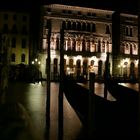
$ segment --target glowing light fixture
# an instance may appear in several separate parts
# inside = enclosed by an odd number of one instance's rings
[[[32,61],[32,65],[33,64],[36,62]]]

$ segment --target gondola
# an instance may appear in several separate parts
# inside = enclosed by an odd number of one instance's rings
[[[139,109],[139,92],[135,90],[117,83],[116,81],[111,80],[107,80],[105,84],[106,84],[108,90],[111,95],[116,98],[117,102],[117,110],[118,116],[117,114],[118,119],[121,123],[122,129],[126,129],[129,133],[133,133],[133,134],[137,133],[138,127],[138,119],[139,113],[138,115]]]
[[[116,82],[111,85],[112,81],[107,84],[107,88],[109,88],[109,92],[118,100],[114,101],[111,101],[104,98],[95,94],[88,95],[90,94],[89,89],[86,88],[78,84],[76,80],[69,76],[65,76],[63,80],[64,93],[68,101],[75,111],[82,123],[85,128],[89,123],[89,98],[93,97],[93,101],[90,105],[94,106],[94,126],[96,133],[103,133],[111,135],[119,135],[132,134],[136,133],[136,127],[137,123],[135,119],[136,119],[136,108],[135,111],[134,111],[127,109],[126,101],[123,105],[123,100],[119,99],[122,97],[117,96],[117,92],[119,92],[119,95],[122,89]],[[131,113],[135,113],[135,116],[131,115]],[[119,89],[114,92],[115,88]],[[132,105],[133,110],[134,106]],[[108,87],[112,86],[112,88]],[[129,89],[125,89],[128,90],[129,93]],[[126,116],[129,115],[131,116]]]

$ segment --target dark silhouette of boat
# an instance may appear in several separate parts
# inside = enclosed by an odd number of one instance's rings
[[[78,84],[72,77],[66,76],[65,75],[63,82],[64,92],[66,97],[68,101],[75,111],[82,123],[84,127],[90,126],[89,121],[89,98],[93,97],[93,100],[90,106],[94,106],[94,124],[93,124],[96,135],[97,134],[118,136],[119,135],[136,135],[137,131],[137,124],[138,106],[137,102],[138,98],[138,92],[122,86],[116,83],[112,82],[107,82],[107,87],[111,95],[112,94],[116,99],[116,101],[111,101],[99,96],[95,94],[90,94],[89,89],[86,88]]]
[[[114,81],[108,80],[106,83],[107,88],[109,92],[112,96],[116,98],[117,102],[117,117],[120,123],[121,129],[124,130],[125,130],[131,134],[136,134],[137,132],[138,124],[138,120],[139,104],[139,92],[135,90],[121,85]]]

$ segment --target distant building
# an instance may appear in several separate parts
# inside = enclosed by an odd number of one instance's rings
[[[53,5],[45,5],[43,10],[43,20],[44,18],[43,25],[43,39],[42,50],[46,55],[47,43],[47,20],[51,20],[52,29],[50,30],[52,31],[51,36],[51,45],[50,43],[51,51],[51,74],[55,77],[56,74],[59,74],[59,67],[60,59],[59,61],[60,41],[60,30],[62,27],[65,31],[64,37],[65,65],[65,70],[66,74],[71,74],[76,77],[81,76],[83,76],[88,79],[89,71],[93,71],[97,74],[95,75],[99,78],[102,78],[105,68],[106,54],[107,52],[111,54],[112,52],[112,15],[113,11],[98,9],[78,7],[79,6],[70,6],[55,4],[51,4]],[[110,59],[112,59],[112,57],[110,54]],[[110,62],[110,69],[112,64]]]
[[[120,76],[126,78],[131,78],[129,79],[137,78],[138,76],[138,16],[136,15],[132,15],[127,13],[121,13],[115,12],[113,16],[112,25],[113,23],[113,31],[112,29],[113,35],[112,33],[113,50],[112,55],[113,53],[113,64],[114,62],[113,69],[113,73],[115,77],[119,75]]]
[[[31,46],[30,29],[30,14],[26,12],[17,12],[9,11],[3,10],[5,11],[0,11],[0,27],[1,43],[0,60],[1,62],[2,56],[2,49],[4,49],[4,47],[8,47],[9,52],[9,56],[10,64],[13,65],[19,64],[22,63],[26,65],[30,64],[29,63],[29,58]]]
[[[83,76],[88,79],[89,72],[94,71],[96,75],[96,78],[103,78],[105,67],[106,56],[109,52],[109,68],[111,76],[120,77],[124,77],[129,78],[133,76],[136,77],[138,76],[138,39],[137,16],[129,14],[121,13],[118,14],[117,12],[109,10],[98,9],[66,5],[56,4],[43,5],[43,22],[42,35],[41,56],[40,54],[41,62],[41,70],[45,76],[46,65],[47,51],[47,47],[48,25],[47,27],[48,21],[51,21],[51,35],[50,39],[51,59],[51,72],[52,80],[57,75],[59,75],[60,61],[60,32],[61,28],[64,29],[64,65],[66,74],[70,74],[76,77],[79,76]]]

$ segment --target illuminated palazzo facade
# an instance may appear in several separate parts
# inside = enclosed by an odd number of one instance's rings
[[[118,28],[123,29],[127,34],[119,34],[118,37],[120,39],[113,40],[112,37],[118,34],[112,29],[115,23],[117,22],[113,22],[114,11],[98,9],[82,7],[56,4],[52,4],[48,5],[44,5],[43,8],[43,19],[42,17],[43,22],[42,33],[42,42],[40,54],[41,63],[40,68],[44,78],[46,75],[46,66],[47,68],[46,61],[47,57],[48,37],[48,23],[51,22],[50,48],[51,52],[51,75],[52,79],[59,75],[60,63],[60,49],[61,43],[60,45],[61,37],[60,30],[64,28],[64,70],[66,74],[72,75],[75,77],[84,76],[87,80],[90,72],[95,72],[97,79],[102,79],[104,74],[106,58],[109,53],[109,66],[110,74],[114,76],[116,72],[118,76],[124,75],[125,69],[127,67],[127,76],[132,72],[137,74],[136,70],[137,66],[138,45],[137,36],[137,25],[131,22],[129,22],[133,24],[124,25],[128,22],[123,21],[125,17],[131,17],[131,15],[121,14],[121,19],[122,23],[117,24]],[[120,45],[121,46],[113,45],[118,40]],[[135,22],[137,18],[136,16],[132,16]],[[117,50],[117,52],[113,50]]]

